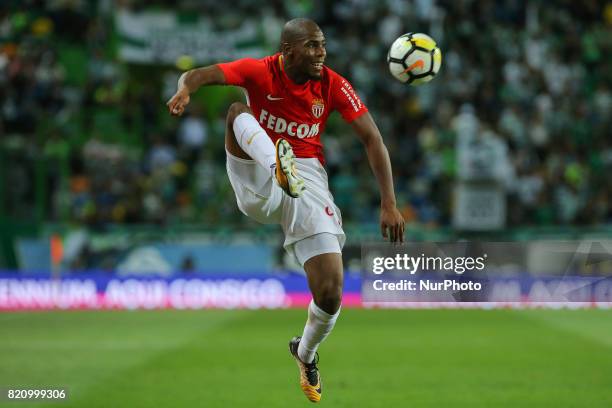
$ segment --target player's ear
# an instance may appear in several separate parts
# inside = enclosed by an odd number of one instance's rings
[[[285,55],[289,55],[291,52],[292,47],[291,46],[289,43],[285,42],[282,42],[280,46],[280,51]]]

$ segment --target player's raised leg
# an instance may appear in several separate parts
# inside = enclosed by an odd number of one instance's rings
[[[275,146],[270,138],[256,120],[249,106],[243,103],[235,102],[230,107],[227,115],[225,144],[228,152],[238,158],[255,160],[259,164],[274,175],[280,187],[291,197],[298,197],[304,189],[304,183],[297,173],[294,162],[295,156],[291,147],[285,140],[279,139]]]
[[[254,117],[252,111],[248,105],[238,102],[230,104],[226,120],[226,128],[225,143],[227,151],[236,157],[249,160],[254,160],[267,170],[276,163],[276,155],[275,146],[266,133],[261,127]]]
[[[304,264],[304,268],[307,274],[309,286],[313,295],[313,299],[308,307],[308,319],[301,337],[294,337],[289,344],[290,350],[297,362],[300,369],[300,385],[307,398],[313,402],[317,402],[321,399],[322,391],[321,380],[317,365],[318,361],[317,350],[319,346],[332,330],[339,315],[342,295],[343,273],[341,253],[324,253],[308,259]]]

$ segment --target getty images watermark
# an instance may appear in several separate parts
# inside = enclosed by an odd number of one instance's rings
[[[535,242],[469,242],[447,243],[407,243],[403,245],[376,244],[362,245],[362,293],[364,302],[569,302],[612,302],[612,242],[602,241],[539,241]]]
[[[412,276],[419,272],[436,272],[441,271],[452,272],[460,276],[466,272],[484,271],[487,254],[477,257],[426,256],[422,254],[418,256],[411,256],[406,253],[401,254],[397,253],[394,257],[374,257],[372,261],[372,274],[381,275],[386,271],[407,273]],[[382,279],[378,279],[373,282],[373,289],[378,290],[406,290],[413,291],[418,290],[425,291],[456,290],[475,290],[480,291],[483,283],[471,281],[462,282],[452,279],[446,279],[442,281],[429,279],[420,279],[416,282],[408,279],[402,279],[398,282],[386,282]]]

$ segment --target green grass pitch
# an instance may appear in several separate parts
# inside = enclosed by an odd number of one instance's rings
[[[346,310],[342,313],[335,330],[320,349],[320,365],[323,381],[323,407],[509,407],[612,407],[612,310]],[[290,407],[311,406],[299,389],[297,367],[287,351],[287,342],[294,335],[302,333],[305,310],[251,311],[217,311],[141,311],[6,313],[0,314],[0,387],[68,387],[70,395],[69,401],[54,403],[0,402],[0,407]]]

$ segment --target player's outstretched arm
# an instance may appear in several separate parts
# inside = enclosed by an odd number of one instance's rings
[[[388,152],[381,135],[376,125],[368,111],[353,121],[351,124],[361,142],[363,143],[366,150],[370,166],[377,180],[379,186],[381,197],[381,214],[380,218],[381,232],[384,239],[388,238],[393,242],[404,242],[404,229],[405,223],[403,217],[396,207],[396,202],[393,184],[391,165]]]
[[[170,114],[180,116],[183,112],[190,100],[190,94],[194,92],[202,86],[209,85],[225,85],[225,76],[219,67],[215,65],[205,67],[198,68],[187,71],[181,75],[179,79],[177,92],[171,97],[167,104]]]

